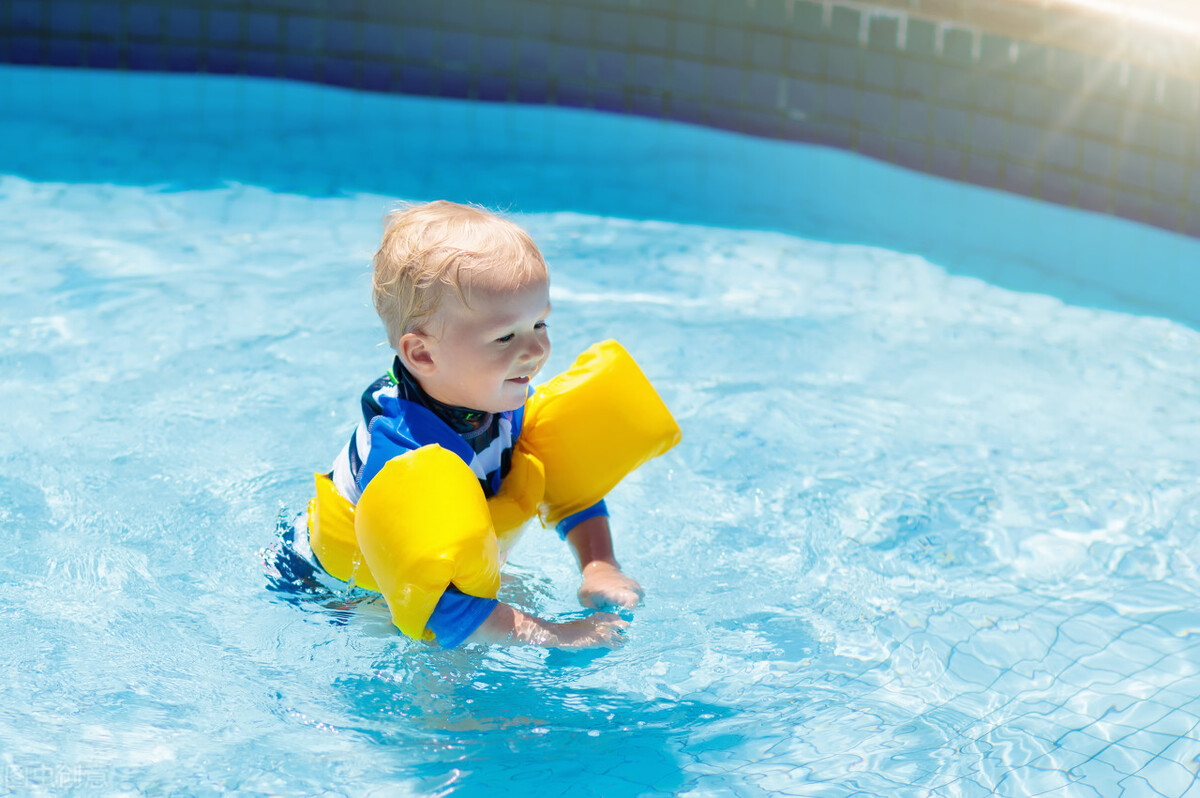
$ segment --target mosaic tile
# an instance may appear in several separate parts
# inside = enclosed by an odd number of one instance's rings
[[[276,15],[263,13],[246,13],[243,19],[243,27],[245,40],[248,44],[258,46],[276,46],[281,42],[280,17]]]
[[[1015,116],[1022,119],[1037,122],[1041,122],[1049,117],[1051,105],[1051,93],[1047,87],[1028,83],[1015,83],[1012,88],[1012,111]]]
[[[978,65],[983,70],[1001,73],[1010,71],[1015,61],[1014,57],[1015,53],[1012,39],[1007,36],[985,32],[981,34]]]
[[[748,70],[744,72],[743,95],[742,100],[749,104],[769,108],[776,108],[781,92],[780,86],[782,79],[777,74],[752,70]]]
[[[822,74],[826,45],[798,40],[790,44],[787,59],[787,68],[790,73],[795,74],[818,76]]]
[[[284,28],[284,41],[289,49],[304,51],[320,51],[324,48],[323,32],[324,28],[315,18],[291,16],[285,19]]]
[[[672,61],[670,65],[670,88],[677,96],[698,97],[704,96],[707,67],[703,62],[677,59]]]
[[[242,50],[226,47],[208,47],[207,52],[207,62],[206,67],[208,72],[219,74],[238,74],[243,71],[242,62]]]
[[[975,37],[972,32],[960,29],[952,28],[944,31],[941,56],[949,62],[954,64],[961,68],[971,68],[975,61]]]
[[[47,8],[46,4],[32,0],[13,0],[10,4],[8,10],[8,23],[16,34],[20,34],[35,31],[39,31],[43,28],[44,20],[44,14]]]
[[[493,74],[489,75],[480,75],[477,90],[476,97],[480,100],[498,102],[504,102],[509,100],[511,95],[510,89],[511,85],[510,79],[506,76]]]
[[[555,7],[551,3],[520,3],[515,7],[519,35],[529,37],[549,38],[554,34],[555,24]]]
[[[457,13],[449,4],[444,7],[445,18],[452,24],[459,22],[464,19],[472,19],[472,14],[478,21],[481,29],[494,33],[506,34],[510,37],[520,32],[512,4],[495,0],[485,0],[474,9],[465,9]]]
[[[790,22],[790,5],[789,0],[758,0],[750,6],[750,20],[752,24],[764,28],[777,30],[782,28]]]
[[[716,62],[726,62],[741,65],[746,59],[746,50],[748,35],[747,31],[736,28],[718,26],[712,29],[709,37],[711,44],[708,53]]]
[[[637,19],[632,26],[634,47],[662,53],[667,51],[671,40],[672,26],[670,22],[663,18],[648,15],[643,18]]]
[[[123,66],[122,61],[123,56],[121,48],[117,44],[109,42],[93,42],[88,43],[86,54],[86,67],[101,69],[118,69]]]
[[[1188,183],[1188,170],[1186,165],[1176,160],[1156,158],[1151,161],[1151,188],[1156,195],[1173,200],[1182,200],[1185,196]]]
[[[1046,134],[1041,128],[1015,121],[1010,121],[1007,130],[1006,142],[1008,155],[1015,159],[1031,162],[1041,161],[1042,156],[1042,144]]]
[[[863,54],[862,63],[862,78],[864,82],[876,88],[893,90],[897,87],[899,79],[899,63],[897,57],[891,54],[868,51]]]
[[[1083,172],[1092,177],[1104,180],[1112,179],[1115,169],[1116,150],[1113,145],[1107,142],[1091,139],[1085,139],[1082,143],[1080,154],[1080,167]]]
[[[902,93],[912,96],[924,98],[930,98],[935,96],[937,91],[937,76],[938,68],[936,64],[917,60],[906,60],[901,63],[901,71],[900,86]]]
[[[1040,171],[1032,166],[1008,161],[1005,165],[1004,180],[1004,188],[1019,194],[1023,194],[1036,197],[1040,195]]]
[[[906,31],[906,40],[905,51],[911,55],[917,55],[935,58],[940,55],[938,48],[938,34],[937,27],[934,23],[924,20],[909,17]]]
[[[1077,113],[1069,118],[1073,128],[1083,133],[1098,137],[1106,138],[1111,136],[1112,132],[1119,126],[1122,115],[1122,109],[1115,104],[1100,99],[1082,104]]]
[[[1021,41],[1016,46],[1017,55],[1012,68],[1014,73],[1034,82],[1045,80],[1049,73],[1053,57],[1053,51],[1047,46],[1035,42]]]
[[[1102,213],[1107,213],[1111,211],[1112,195],[1111,184],[1098,182],[1081,177],[1076,184],[1075,206],[1082,209]]]
[[[900,51],[899,40],[901,22],[899,18],[887,16],[872,16],[869,21],[868,28],[868,43],[871,49],[884,52],[895,53]]]
[[[1200,86],[1195,82],[1184,80],[1176,76],[1172,75],[1165,78],[1162,105],[1164,112],[1181,120],[1185,120],[1193,123],[1200,115]]]
[[[975,104],[976,90],[974,86],[974,77],[971,72],[952,67],[944,63],[939,66],[937,73],[937,83],[936,96],[943,104],[961,107],[968,107]]]
[[[862,13],[857,8],[834,5],[830,15],[829,34],[833,39],[848,43],[855,43],[859,41],[862,22]]]
[[[1066,171],[1072,172],[1078,168],[1079,142],[1074,136],[1061,135],[1051,135],[1042,139],[1041,147],[1042,162]]]
[[[737,115],[736,129],[740,132],[750,135],[769,137],[778,137],[781,126],[781,119],[777,114],[759,111],[755,109],[740,109]]]
[[[84,31],[84,5],[79,2],[62,1],[48,5],[49,22],[51,29],[66,34],[78,34]]]
[[[37,51],[38,57],[45,59],[44,63],[53,66],[72,66],[80,62],[84,57],[85,48],[82,40],[67,38],[51,40],[45,48],[39,47]],[[157,60],[153,63],[161,64],[161,61]]]
[[[1012,81],[1003,76],[988,74],[975,74],[973,81],[973,94],[972,98],[974,107],[987,111],[1007,114],[1011,113],[1012,103]]]
[[[919,139],[926,139],[930,134],[932,123],[931,119],[934,107],[927,102],[902,102],[897,105],[894,116],[897,133]]]
[[[859,123],[868,127],[886,130],[892,126],[895,106],[895,99],[892,95],[868,91],[860,91],[858,95],[857,112],[857,119]]]
[[[593,12],[589,9],[572,7],[564,5],[558,9],[556,34],[566,40],[578,42],[591,42],[594,27]]]
[[[625,13],[598,10],[594,13],[593,22],[593,38],[599,45],[607,47],[626,48],[631,44],[633,36],[633,23],[629,15]]]
[[[629,71],[628,82],[636,88],[654,90],[660,93],[668,87],[668,62],[666,57],[654,55],[632,54],[628,58]]]
[[[164,11],[162,7],[140,4],[132,4],[126,7],[127,31],[132,36],[155,37],[163,34]]]
[[[745,78],[745,71],[741,68],[709,64],[705,74],[707,87],[706,94],[710,99],[721,103],[736,104],[742,101]]]
[[[1007,136],[1008,120],[1003,117],[980,113],[971,114],[969,139],[972,149],[977,152],[989,153],[995,155],[1003,155],[1007,148]]]
[[[1151,171],[1153,163],[1152,157],[1146,154],[1129,150],[1123,150],[1117,154],[1116,177],[1118,181],[1128,186],[1139,189],[1148,189],[1151,184]]]
[[[825,33],[824,17],[825,13],[823,3],[808,0],[795,0],[792,9],[792,28],[799,33],[813,37],[822,37]]]
[[[596,108],[615,112],[624,112],[628,109],[624,90],[616,87],[607,87],[597,85],[592,92],[592,100]]]
[[[1041,172],[1040,198],[1063,205],[1072,206],[1076,203],[1077,179],[1074,174],[1056,169],[1048,168]]]
[[[825,49],[824,70],[825,76],[839,82],[853,83],[858,81],[859,75],[860,50],[835,44],[829,46]]]
[[[893,142],[892,150],[894,154],[894,160],[899,165],[919,171],[925,171],[928,167],[930,158],[929,154],[930,146],[923,141],[901,138],[896,138]]]
[[[571,44],[556,44],[553,48],[553,52],[555,67],[560,74],[577,79],[590,77],[594,76],[592,49]]]
[[[1126,218],[1138,221],[1146,221],[1153,201],[1148,196],[1124,192],[1117,192],[1114,197],[1113,206],[1114,212]]]
[[[538,103],[543,101],[552,94],[551,79],[544,73],[531,75],[525,74],[517,76],[513,98],[518,102]]]
[[[970,113],[962,109],[941,107],[934,107],[932,117],[932,133],[934,141],[940,143],[953,143],[964,147],[968,145],[971,126]]]
[[[982,154],[976,151],[968,152],[967,169],[964,177],[970,182],[992,188],[998,188],[1002,186],[1003,161],[999,158]]]
[[[1169,118],[1161,117],[1148,119],[1149,137],[1153,142],[1154,149],[1160,154],[1183,160],[1189,159],[1192,153],[1192,126],[1187,123]]]
[[[823,97],[823,114],[828,117],[840,120],[855,120],[857,113],[858,90],[848,87],[833,85],[827,85],[824,90]]]
[[[754,31],[750,33],[749,48],[749,64],[756,68],[777,71],[781,71],[785,62],[785,56],[787,41],[782,34],[771,32]]]
[[[882,160],[891,160],[892,137],[886,133],[869,130],[864,130],[859,133],[857,145],[857,151],[862,154]]]
[[[654,118],[658,118],[664,116],[665,106],[663,95],[657,91],[643,91],[635,89],[629,96],[628,108],[630,112]]]
[[[1075,91],[1081,86],[1087,85],[1086,78],[1086,58],[1083,53],[1061,50],[1055,50],[1050,61],[1047,77],[1050,84],[1060,88]]]

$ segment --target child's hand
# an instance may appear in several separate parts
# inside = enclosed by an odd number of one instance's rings
[[[625,643],[623,632],[630,624],[615,615],[604,613],[596,613],[585,618],[562,624],[557,624],[553,632],[555,639],[554,645],[563,648],[617,648]]]
[[[520,644],[562,648],[616,648],[625,642],[622,632],[629,626],[628,622],[614,615],[601,613],[565,623],[555,623],[529,615],[501,602],[466,641],[474,643]]]
[[[582,574],[583,580],[577,595],[582,606],[594,609],[623,608],[630,610],[639,604],[643,596],[643,591],[637,581],[622,573],[617,565],[607,562],[598,560],[588,563],[584,568]]]

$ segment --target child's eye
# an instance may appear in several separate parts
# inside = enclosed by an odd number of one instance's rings
[[[502,343],[506,343],[510,341],[515,337],[513,333],[508,334],[496,339],[496,341]]]
[[[540,322],[535,323],[534,328],[538,330],[546,329],[548,326],[547,322],[543,321],[538,321]]]

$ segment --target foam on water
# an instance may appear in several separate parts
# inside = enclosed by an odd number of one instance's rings
[[[397,638],[382,607],[332,595],[292,603],[267,590],[262,551],[297,513],[354,424],[359,391],[391,361],[369,302],[367,264],[392,197],[367,194],[315,197],[238,184],[195,190],[45,181],[0,177],[0,408],[0,522],[10,546],[0,568],[0,784],[23,792],[187,792],[493,794],[497,788],[560,794],[1081,794],[1191,794],[1200,750],[1199,496],[1195,484],[1200,448],[1200,334],[1169,321],[1068,305],[1044,295],[1007,291],[912,255],[769,233],[568,213],[520,215],[553,267],[552,374],[594,339],[618,337],[637,357],[683,425],[684,444],[630,477],[611,497],[620,559],[648,590],[623,649],[605,654],[479,648],[441,653]],[[522,607],[561,619],[579,612],[573,559],[552,534],[533,528],[515,551],[501,596]]]

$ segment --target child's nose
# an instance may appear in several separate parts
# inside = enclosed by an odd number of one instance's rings
[[[546,354],[547,346],[537,337],[532,337],[529,341],[526,348],[526,355],[532,362],[540,359]]]

